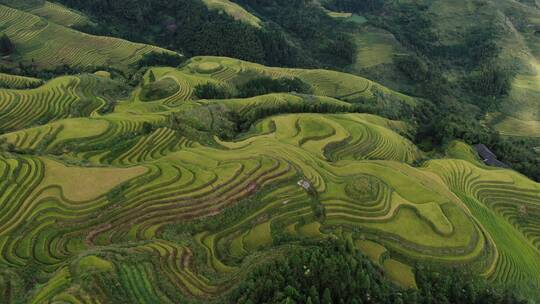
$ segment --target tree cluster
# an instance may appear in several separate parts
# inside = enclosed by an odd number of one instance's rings
[[[172,53],[160,52],[151,52],[143,55],[142,59],[137,62],[138,68],[146,67],[159,66],[176,67],[180,65],[186,61],[186,58],[187,57]]]
[[[377,11],[383,8],[384,4],[384,0],[366,0],[362,1],[352,0],[331,0],[324,3],[326,7],[334,11],[349,12],[360,14]]]
[[[532,138],[523,138],[517,139],[501,137],[498,133],[481,124],[482,117],[475,106],[468,104],[450,101],[433,103],[426,101],[414,109],[413,116],[416,120],[417,130],[414,140],[422,150],[431,150],[444,146],[454,139],[460,139],[471,145],[478,144],[485,144],[496,154],[499,160],[507,164],[512,168],[526,175],[533,180],[540,181],[540,158],[534,148],[540,146],[540,140]]]
[[[416,281],[419,289],[403,289],[390,282],[385,276],[383,270],[354,248],[352,241],[327,241],[307,247],[295,248],[277,260],[259,267],[248,276],[228,297],[228,303],[252,304],[259,303],[283,303],[289,304],[298,303],[321,304],[346,303],[354,304],[367,303],[481,303],[527,303],[516,296],[509,290],[490,286],[485,280],[457,270],[449,269],[422,268],[416,271]]]
[[[194,94],[200,99],[224,99],[231,98],[232,94],[225,88],[209,82],[208,83],[196,85],[194,89]]]
[[[238,97],[244,98],[268,94],[271,93],[277,93],[292,92],[306,94],[310,93],[311,89],[310,85],[304,82],[298,78],[279,78],[275,79],[270,77],[261,77],[250,80],[243,84],[238,86]]]
[[[273,93],[292,93],[307,94],[311,93],[311,86],[298,78],[285,78],[257,77],[237,86],[234,94],[226,88],[209,82],[204,84],[195,85],[195,96],[201,99],[216,99],[239,98],[248,98]]]
[[[124,77],[124,73],[121,71],[110,67],[102,66],[88,66],[83,68],[66,64],[60,65],[53,68],[44,69],[40,68],[33,62],[27,63],[21,62],[16,66],[11,67],[0,65],[0,72],[15,75],[25,76],[47,80],[57,77],[67,75],[73,75],[85,73],[93,73],[97,71],[109,71],[113,76],[113,78],[117,76]]]
[[[14,52],[15,48],[14,44],[12,42],[9,37],[5,34],[3,34],[0,38],[0,55],[4,56],[12,54]]]
[[[84,25],[80,30],[94,34],[122,37],[129,40],[157,45],[180,52],[188,57],[195,55],[208,55],[227,56],[270,65],[289,66],[315,66],[323,64],[332,66],[350,63],[354,50],[351,38],[340,33],[339,21],[327,16],[320,7],[303,0],[285,1],[281,0],[269,1],[244,0],[239,2],[249,8],[268,21],[260,29],[236,20],[226,14],[210,10],[199,0],[172,1],[164,0],[147,1],[143,0],[112,1],[106,0],[59,0],[64,4],[83,11],[96,19],[98,25]]]

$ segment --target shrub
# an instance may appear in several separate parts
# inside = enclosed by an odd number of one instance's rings
[[[142,87],[141,92],[139,96],[142,101],[150,101],[159,100],[171,96],[180,90],[180,87],[177,82],[172,79],[168,78],[163,79],[156,81],[151,72],[150,77],[150,82]]]
[[[15,48],[13,44],[9,38],[5,33],[1,38],[0,36],[0,54],[4,56],[7,55],[9,55],[14,52]]]
[[[182,64],[186,59],[185,57],[174,53],[158,52],[150,52],[152,53],[145,54],[141,60],[137,62],[139,68],[147,66],[165,66],[176,67]]]
[[[360,14],[368,12],[372,12],[377,11],[383,8],[384,4],[384,0],[366,0],[362,1],[352,0],[331,0],[324,3],[328,8],[339,11],[359,13]]]
[[[466,80],[472,93],[481,96],[491,96],[495,97],[507,95],[511,88],[511,84],[513,77],[513,73],[510,71],[494,64],[485,64],[471,74]]]
[[[268,77],[261,77],[249,81],[238,87],[238,96],[244,98],[262,95],[271,93],[290,92],[302,93],[306,94],[311,92],[311,87],[298,78],[281,78],[275,79]]]
[[[224,99],[232,97],[230,93],[227,89],[212,83],[207,83],[205,84],[200,84],[195,87],[195,96],[196,96],[201,99]]]
[[[490,286],[484,279],[453,269],[440,269],[423,267],[416,269],[416,278],[418,289],[403,289],[391,283],[383,274],[383,270],[354,248],[353,240],[324,242],[308,247],[295,247],[283,257],[260,266],[250,273],[240,285],[228,295],[227,303],[526,303],[515,295],[512,290],[497,286]]]

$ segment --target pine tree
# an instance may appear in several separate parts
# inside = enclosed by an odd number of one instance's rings
[[[284,302],[284,304],[296,304],[296,302],[292,299],[289,297],[288,296]]]
[[[333,302],[330,291],[328,288],[325,288],[324,293],[323,291],[323,296],[322,303],[325,304],[333,304]]]
[[[319,293],[316,287],[312,285],[309,291],[309,296],[314,304],[320,304]]]
[[[151,70],[149,74],[149,82],[152,83],[156,81],[156,78],[152,70]]]
[[[0,36],[0,54],[6,56],[4,55],[9,55],[13,52],[15,48],[13,44],[9,38],[5,33],[1,38]]]
[[[355,249],[355,247],[351,237],[348,237],[347,240],[346,244],[346,248],[348,253],[354,253]]]
[[[359,287],[364,290],[366,290],[370,289],[371,285],[369,275],[363,272],[362,272],[357,275],[359,283]]]

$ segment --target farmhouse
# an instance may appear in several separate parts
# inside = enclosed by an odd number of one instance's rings
[[[502,162],[498,160],[495,154],[488,148],[483,144],[477,144],[479,145],[475,145],[475,148],[482,160],[486,165],[504,168],[508,168],[509,166]]]
[[[301,187],[305,189],[306,190],[310,190],[311,186],[310,182],[306,180],[302,179],[303,180],[299,180],[297,184]]]

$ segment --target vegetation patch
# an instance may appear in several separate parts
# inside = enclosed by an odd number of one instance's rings
[[[205,62],[198,64],[197,67],[196,66],[197,72],[204,74],[210,74],[218,71],[223,68],[222,67],[219,63],[213,62]]]
[[[165,77],[161,79],[152,81],[142,87],[140,92],[139,97],[142,101],[151,101],[160,100],[171,96],[178,92],[181,89],[178,83],[173,79]]]

